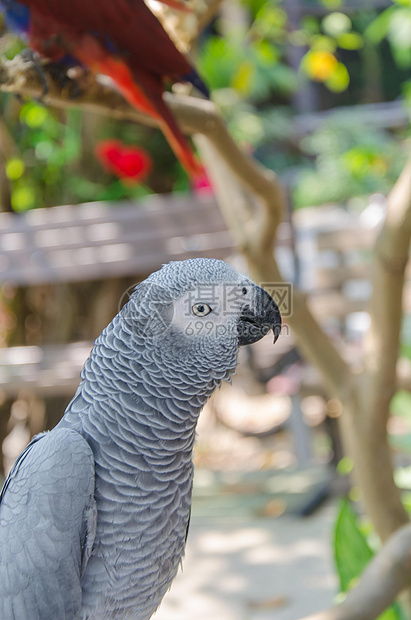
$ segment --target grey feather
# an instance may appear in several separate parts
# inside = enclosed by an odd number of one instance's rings
[[[72,618],[80,611],[81,605],[80,573],[82,563],[86,564],[88,551],[93,545],[96,522],[94,494],[94,459],[89,445],[77,432],[67,429],[57,429],[51,433],[45,433],[34,438],[15,464],[5,484],[0,500],[0,617],[6,619]]]
[[[253,342],[263,336],[262,324],[277,329],[281,320],[275,303],[248,279],[223,262],[211,259],[194,259],[165,266],[136,288],[129,301],[98,338],[82,372],[80,385],[62,420],[55,429],[34,439],[17,461],[5,484],[0,500],[0,619],[7,620],[70,618],[148,620],[156,610],[176,573],[183,556],[189,520],[193,472],[192,452],[199,413],[214,389],[235,371],[239,343]],[[204,321],[192,312],[195,304],[211,309]],[[227,306],[228,287],[237,294],[237,305]]]

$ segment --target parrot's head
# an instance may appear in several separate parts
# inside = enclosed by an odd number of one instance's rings
[[[170,263],[151,275],[136,288],[124,310],[131,317],[136,318],[133,329],[141,331],[161,356],[182,369],[195,365],[199,370],[210,371],[221,378],[234,370],[237,361],[238,347],[258,341],[272,329],[276,341],[281,329],[281,316],[277,305],[268,293],[222,260],[200,258]]]

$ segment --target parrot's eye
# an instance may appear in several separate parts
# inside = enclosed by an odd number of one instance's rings
[[[242,290],[242,294],[244,295],[248,294],[246,293],[248,292],[246,287],[243,287]]]
[[[203,317],[208,315],[211,311],[212,313],[212,309],[208,304],[202,303],[197,303],[192,306],[192,310],[195,315],[199,317]]]

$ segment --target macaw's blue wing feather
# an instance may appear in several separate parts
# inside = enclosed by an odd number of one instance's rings
[[[190,83],[200,92],[207,98],[209,98],[210,94],[208,89],[194,68],[192,71],[187,74],[181,76],[181,81],[188,82]]]
[[[0,9],[4,14],[7,28],[12,31],[19,33],[21,35],[27,35],[30,25],[30,11],[28,7],[12,0],[2,0],[0,3]]]

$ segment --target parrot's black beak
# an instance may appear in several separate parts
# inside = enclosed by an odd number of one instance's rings
[[[277,305],[270,295],[263,289],[255,285],[253,287],[253,298],[251,303],[247,303],[242,307],[237,327],[239,341],[239,345],[245,345],[254,343],[261,339],[271,330],[274,332],[274,344],[278,338],[281,330],[282,324],[281,314]]]

